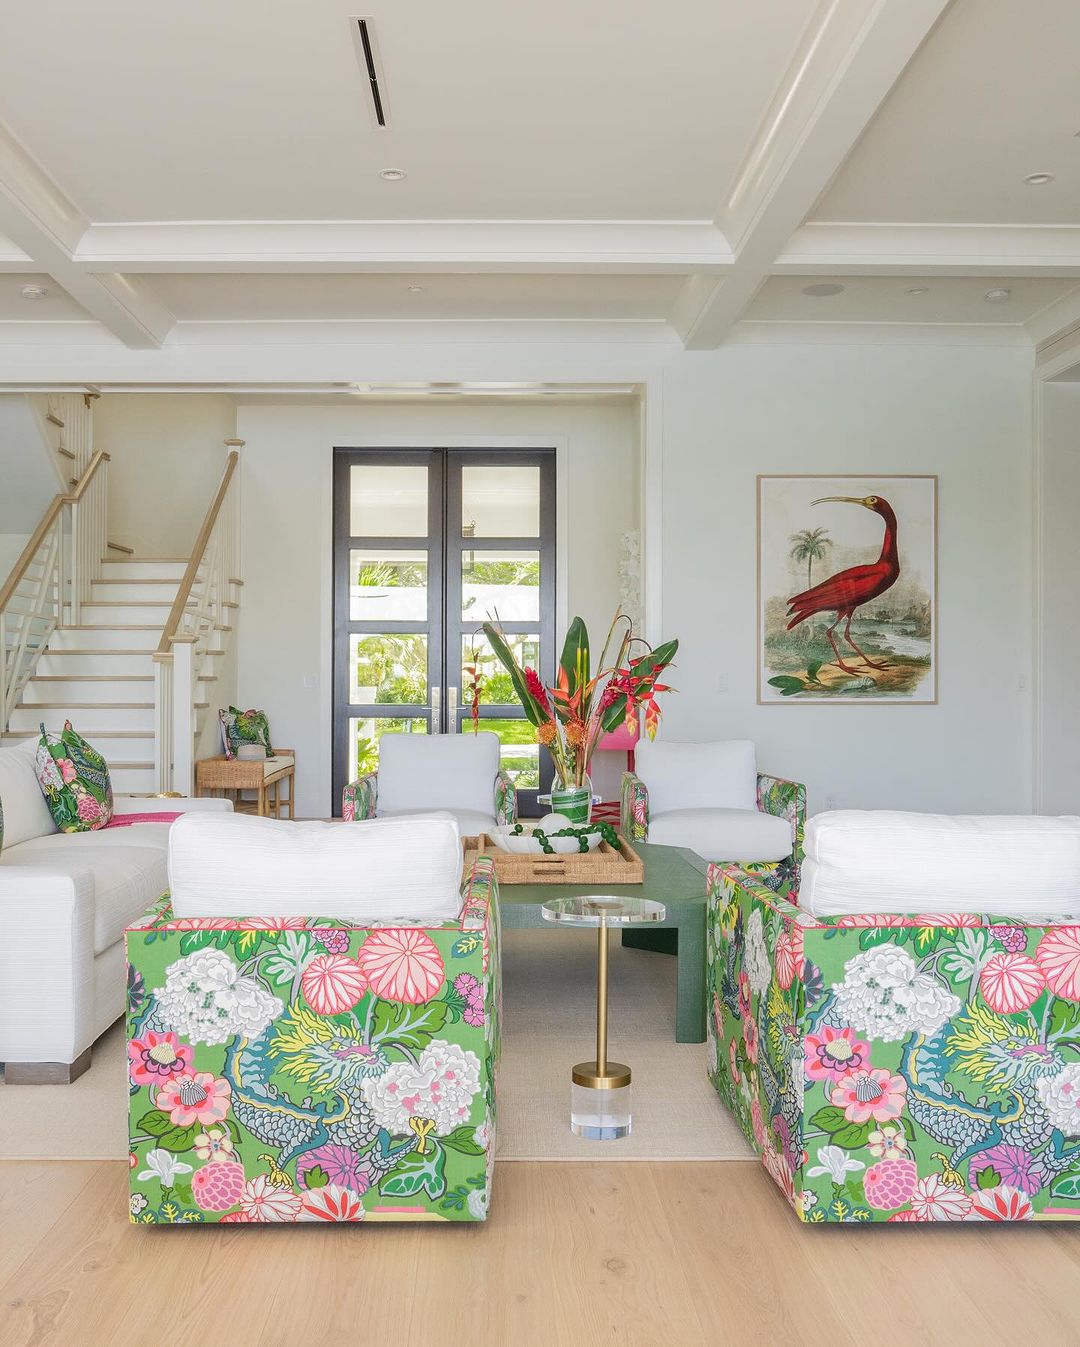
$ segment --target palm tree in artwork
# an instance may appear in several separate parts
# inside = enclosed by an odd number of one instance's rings
[[[807,562],[807,588],[812,588],[812,566],[814,562],[822,560],[825,556],[827,549],[833,545],[833,541],[828,535],[828,529],[820,528],[804,529],[792,535],[790,539],[792,546],[790,553],[791,558],[797,562]]]

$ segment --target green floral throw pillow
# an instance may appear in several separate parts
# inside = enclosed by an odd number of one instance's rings
[[[275,756],[271,746],[267,715],[262,711],[254,709],[243,711],[231,705],[228,710],[219,711],[219,718],[221,723],[223,747],[226,758],[231,759],[236,757],[239,746],[243,744],[254,744],[264,748],[267,757]]]
[[[36,762],[37,779],[58,829],[69,833],[100,829],[110,822],[113,814],[113,796],[107,764],[104,758],[74,730],[68,720],[60,735],[47,731],[42,723]]]

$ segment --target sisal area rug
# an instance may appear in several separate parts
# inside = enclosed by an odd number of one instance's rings
[[[591,1142],[573,1136],[568,1125],[571,1065],[594,1055],[595,991],[595,935],[588,931],[515,930],[504,933],[504,1040],[499,1082],[498,1159],[503,1160],[745,1160],[753,1157],[748,1144],[707,1081],[704,1044],[678,1044],[674,1041],[675,961],[667,956],[622,948],[613,935],[610,968],[610,1055],[633,1068],[633,1135],[616,1142]],[[96,1044],[90,1069],[70,1086],[0,1086],[0,1159],[126,1159],[126,1056],[121,1021]]]

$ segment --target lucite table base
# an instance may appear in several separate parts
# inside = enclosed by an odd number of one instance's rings
[[[632,1127],[631,1088],[631,1067],[608,1059],[608,977],[609,925],[627,926],[662,921],[666,914],[662,904],[635,898],[590,896],[555,900],[543,905],[544,920],[579,926],[597,926],[597,979],[596,1056],[593,1060],[576,1063],[571,1072],[571,1131],[589,1140],[615,1140],[629,1135]]]

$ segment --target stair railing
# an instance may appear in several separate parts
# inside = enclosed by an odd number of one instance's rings
[[[54,631],[80,622],[82,604],[90,597],[92,581],[99,578],[106,545],[108,453],[96,451],[72,492],[55,496],[0,590],[0,730],[7,731],[12,713]]]
[[[239,459],[237,448],[230,448],[221,480],[205,516],[155,654],[155,765],[159,792],[175,791],[188,796],[193,788],[199,676],[209,663],[208,652],[217,647],[217,637],[226,627],[239,577],[239,480],[234,480]],[[228,440],[227,446],[243,445],[243,441]]]

